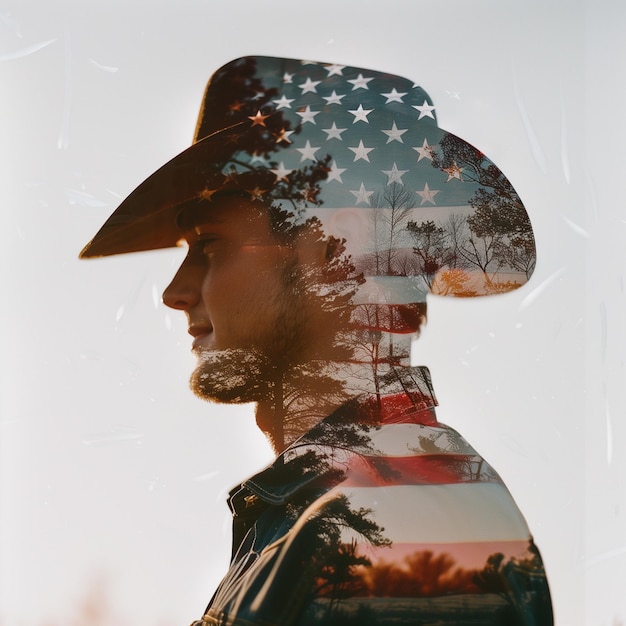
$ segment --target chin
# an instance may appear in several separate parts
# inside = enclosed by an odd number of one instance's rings
[[[194,394],[200,398],[212,402],[233,404],[255,402],[267,397],[268,391],[267,373],[268,369],[266,359],[254,351],[238,349],[219,351],[203,351],[198,353],[198,364],[190,379],[190,387]]]

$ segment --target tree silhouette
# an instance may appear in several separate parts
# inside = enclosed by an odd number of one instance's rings
[[[464,180],[478,183],[482,187],[476,190],[469,202],[476,211],[466,220],[471,233],[464,245],[459,246],[459,252],[465,261],[479,268],[485,276],[488,287],[497,292],[498,286],[493,281],[494,275],[501,267],[505,266],[524,273],[528,278],[534,269],[535,261],[535,248],[531,225],[522,201],[505,175],[480,151],[453,135],[447,133],[439,145],[439,150],[433,153],[432,166],[444,171],[453,166],[460,168]]]
[[[427,247],[428,252],[423,255],[424,262],[422,272],[426,274],[425,279],[429,282],[431,292],[440,295],[453,295],[459,297],[472,297],[481,294],[476,290],[478,286],[468,270],[474,265],[466,259],[470,233],[467,222],[467,217],[457,213],[453,213],[442,223],[423,222],[421,228],[417,223],[408,227],[417,244],[414,250],[415,255],[419,257],[419,245]],[[426,269],[430,269],[430,274],[426,273]]]
[[[374,209],[369,214],[369,240],[354,262],[355,268],[365,276],[374,280],[372,303],[362,302],[354,308],[353,317],[358,330],[352,334],[351,340],[355,350],[355,358],[368,366],[370,371],[362,370],[361,377],[371,386],[373,382],[373,392],[380,405],[380,378],[392,368],[400,366],[410,355],[410,335],[418,332],[425,318],[426,305],[422,301],[397,305],[395,297],[406,298],[406,294],[392,293],[384,295],[386,289],[394,290],[392,283],[376,282],[375,277],[406,278],[417,275],[412,253],[407,251],[410,241],[407,235],[406,224],[415,204],[415,194],[401,183],[393,182],[379,189],[373,197],[371,205]],[[391,302],[385,303],[387,297],[391,298]],[[401,289],[407,285],[403,283]]]
[[[334,492],[328,488],[341,482],[346,476],[332,456],[332,450],[318,444],[306,447],[283,466],[278,466],[275,471],[279,473],[285,472],[292,482],[305,482],[307,477],[311,478],[310,485],[293,495],[285,506],[285,516],[295,527],[293,534],[298,544],[285,549],[290,571],[296,572],[301,580],[301,588],[306,590],[306,597],[299,598],[304,607],[317,599],[324,598],[325,617],[328,618],[339,611],[339,601],[344,598],[368,595],[360,569],[372,564],[363,552],[362,545],[383,547],[391,544],[382,527],[373,520],[371,508],[353,507],[348,496],[340,491]],[[353,424],[348,424],[341,438],[347,442],[359,441],[362,445],[371,446],[369,439],[361,437]],[[336,447],[335,434],[343,430],[339,423],[336,428],[326,429],[326,433],[332,440],[332,448]],[[284,479],[277,475],[274,479],[281,484]],[[369,429],[362,425],[363,433]]]
[[[348,338],[353,326],[351,301],[363,277],[356,273],[351,260],[345,253],[345,242],[324,233],[321,223],[315,216],[300,222],[297,214],[273,205],[270,211],[272,230],[284,245],[294,246],[304,243],[307,249],[325,249],[324,261],[321,265],[317,262],[299,258],[293,266],[286,286],[303,305],[304,311],[314,309],[321,320],[319,340],[307,360],[299,359],[300,347],[286,332],[276,333],[284,337],[286,343],[268,356],[271,364],[267,372],[271,380],[269,398],[272,405],[274,441],[281,442],[292,438],[291,432],[304,432],[320,419],[320,407],[339,404],[347,399],[346,382],[340,374],[341,364],[352,359],[354,348]],[[306,340],[307,319],[303,319],[295,324],[302,333],[298,336]],[[288,328],[294,323],[294,308],[289,311],[290,319],[285,321]]]
[[[367,582],[368,593],[375,597],[391,597],[404,598],[433,597],[456,593],[476,593],[478,590],[472,579],[474,572],[457,566],[454,558],[448,553],[443,552],[436,554],[431,550],[417,550],[404,558],[400,563],[381,561],[362,572]]]
[[[456,262],[450,243],[450,237],[444,228],[435,224],[431,219],[421,222],[409,221],[406,226],[407,231],[411,234],[414,242],[413,251],[418,260],[417,267],[420,275],[431,290],[436,276],[443,267],[450,266]]]
[[[433,293],[440,295],[453,295],[459,297],[473,297],[481,294],[471,287],[472,283],[471,278],[467,271],[458,268],[441,270],[436,276],[432,286]]]
[[[394,182],[377,191],[372,201],[372,207],[376,209],[371,214],[371,229],[372,251],[368,256],[370,260],[368,267],[373,275],[408,275],[401,272],[399,261],[401,256],[402,242],[407,220],[415,203],[414,194],[402,184]]]
[[[538,551],[533,542],[529,541],[526,556],[519,558],[512,557],[505,561],[505,555],[500,552],[490,555],[483,569],[475,573],[473,579],[474,583],[484,592],[497,594],[506,601],[508,606],[507,617],[507,623],[513,626],[552,626],[552,610],[549,590],[542,561]]]
[[[373,546],[385,546],[391,543],[383,534],[383,529],[370,518],[371,509],[363,508],[351,508],[349,499],[342,494],[328,502],[321,513],[310,521],[312,532],[310,536],[314,549],[309,565],[317,572],[317,582],[311,593],[316,597],[324,597],[329,599],[328,612],[332,612],[341,598],[366,595],[366,588],[358,567],[370,566],[372,562],[359,551],[358,543],[366,543]],[[346,541],[347,536],[351,536],[352,540]]]

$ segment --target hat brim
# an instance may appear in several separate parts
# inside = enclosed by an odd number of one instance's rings
[[[175,247],[179,244],[181,237],[176,218],[181,206],[188,202],[209,196],[211,180],[216,177],[216,163],[222,161],[225,147],[237,141],[239,123],[198,141],[166,163],[140,184],[115,210],[91,240],[80,252],[79,258],[94,258],[119,254]]]

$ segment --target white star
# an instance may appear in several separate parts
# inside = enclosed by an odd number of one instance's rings
[[[350,113],[356,117],[353,121],[353,124],[359,121],[362,121],[368,123],[367,115],[374,110],[364,110],[361,104],[360,104],[357,110],[349,110]]]
[[[424,158],[432,160],[433,156],[434,148],[428,144],[427,139],[424,140],[422,147],[414,147],[413,149],[419,153],[418,162]]]
[[[283,82],[286,83],[292,83],[292,81],[294,74],[285,72],[283,76]]]
[[[267,159],[261,154],[255,151],[252,155],[250,160],[250,164],[253,164],[257,162],[262,164],[263,165],[267,164]]]
[[[454,160],[451,166],[443,169],[443,171],[447,173],[448,177],[446,183],[453,179],[457,179],[462,182],[462,172],[464,168],[459,168]]]
[[[364,78],[360,72],[356,79],[350,79],[347,81],[353,84],[352,90],[363,89],[369,89],[368,84],[369,81],[373,80],[373,78]]]
[[[316,88],[322,81],[312,81],[308,76],[306,81],[298,86],[302,89],[302,95],[309,93],[316,93]]]
[[[388,135],[387,144],[393,141],[397,141],[403,144],[402,136],[409,129],[403,129],[401,130],[396,127],[395,121],[394,121],[390,130],[383,130],[382,132]]]
[[[224,177],[223,184],[233,181],[237,181],[238,177],[238,172],[234,164],[230,164],[229,166],[225,166],[222,172]]]
[[[284,163],[281,161],[277,169],[270,169],[271,172],[275,174],[276,178],[276,182],[287,178],[287,176],[294,170],[285,168]]]
[[[290,135],[294,133],[295,131],[286,130],[285,128],[282,128],[278,134],[275,134],[277,144],[278,143],[283,142],[283,141],[287,143],[292,143],[290,139],[289,140]]]
[[[413,105],[413,107],[420,112],[418,120],[423,118],[421,117],[429,117],[434,119],[432,112],[435,108],[434,106],[428,104],[428,103],[425,99],[423,105]]]
[[[219,189],[210,189],[206,187],[199,193],[199,197],[208,201],[211,201],[212,197]]]
[[[409,92],[399,93],[394,87],[390,93],[384,93],[380,94],[387,98],[386,103],[394,102],[398,102],[403,103],[402,97],[406,95]]]
[[[370,204],[369,198],[375,191],[367,191],[362,181],[360,187],[358,191],[350,190],[350,191],[355,197],[355,204],[363,203]]]
[[[291,102],[295,101],[293,100],[295,99],[289,99],[284,95],[278,100],[273,100],[273,102],[277,105],[277,109],[286,108],[291,108]]]
[[[237,100],[228,105],[231,112],[237,111],[241,111],[243,104],[241,101]]]
[[[300,152],[302,156],[300,160],[301,162],[308,159],[315,160],[315,152],[321,148],[317,147],[312,147],[309,140],[307,140],[304,148],[297,148],[296,150]]]
[[[334,64],[332,64],[325,67],[328,72],[328,77],[332,76],[333,75],[337,75],[341,76],[343,70],[346,66]]]
[[[260,125],[261,126],[265,127],[265,119],[266,119],[271,116],[267,115],[262,115],[262,114],[260,110],[258,110],[255,116],[248,116],[248,117],[252,122],[252,126]]]
[[[416,191],[417,194],[421,196],[422,199],[420,205],[422,205],[426,202],[429,202],[435,205],[434,197],[440,190],[430,190],[428,185],[426,182],[423,191]]]
[[[344,95],[338,95],[334,89],[331,95],[327,97],[323,97],[327,102],[328,105],[335,104],[341,104],[341,100],[345,97],[345,93]]]
[[[322,128],[323,132],[327,133],[327,140],[334,138],[342,140],[341,133],[345,132],[348,129],[342,128],[337,128],[337,127],[334,121],[331,128],[323,129]]]
[[[410,170],[398,170],[396,163],[394,162],[391,170],[386,171],[382,169],[382,172],[388,176],[387,186],[395,182],[400,183],[398,184],[403,184],[401,176]]]
[[[365,147],[361,139],[357,147],[349,147],[349,149],[353,151],[355,154],[354,162],[361,159],[369,162],[368,154],[374,149]]]
[[[297,115],[301,116],[303,124],[307,122],[311,123],[316,124],[314,117],[320,112],[315,112],[310,110],[310,106],[308,104],[304,111],[297,111]]]
[[[254,189],[250,190],[246,190],[250,195],[252,200],[258,200],[262,199],[263,194],[267,192],[267,190],[261,189],[257,186]]]
[[[331,180],[335,180],[341,183],[343,183],[341,176],[342,173],[346,171],[346,168],[339,168],[334,160],[328,173],[327,182],[330,182]]]

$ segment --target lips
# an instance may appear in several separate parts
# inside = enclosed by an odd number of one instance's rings
[[[212,340],[213,327],[209,325],[199,324],[191,324],[187,332],[195,338],[192,344],[192,348],[195,349],[204,347],[208,347],[208,343]]]

